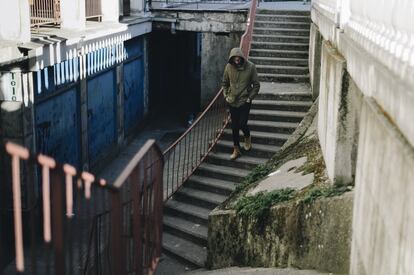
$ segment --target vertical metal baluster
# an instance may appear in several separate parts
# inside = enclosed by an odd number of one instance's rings
[[[133,217],[133,234],[135,246],[135,271],[137,275],[142,275],[142,243],[141,228],[142,224],[141,219],[141,193],[140,189],[141,189],[139,177],[139,164],[132,173],[131,176],[132,189],[133,209],[134,216]]]
[[[184,153],[183,158],[184,158],[182,170],[182,177],[184,180],[185,176],[185,169],[187,164],[186,160],[187,148],[187,136],[185,136],[183,140],[184,140]]]
[[[48,244],[51,240],[51,217],[50,194],[50,169],[55,168],[56,164],[55,160],[43,155],[38,155],[38,161],[42,166],[42,183],[43,205],[43,219],[44,241]]]
[[[64,180],[62,171],[54,169],[55,170],[51,170],[51,203],[53,207],[51,210],[51,213],[53,217],[52,224],[54,255],[54,270],[56,275],[65,274],[65,264],[64,241],[64,222],[63,215],[64,211],[63,202],[63,186]]]
[[[144,222],[143,227],[144,225],[143,232],[144,245],[143,260],[143,264],[145,267],[147,263],[146,258],[147,260],[147,248],[149,244],[148,241],[147,237],[148,221],[148,212],[147,214],[148,208],[148,201],[147,186],[148,182],[147,165],[147,161],[148,160],[144,159],[142,160],[143,172],[142,194],[143,198],[143,218]]]
[[[174,182],[174,175],[175,165],[175,161],[176,151],[177,147],[174,147],[173,151],[173,155],[172,168],[170,173],[172,178],[172,183],[174,187],[173,186],[174,190],[173,188],[174,191],[177,190],[178,187],[176,182]]]
[[[112,273],[110,274],[125,274],[124,270],[123,259],[124,249],[122,243],[122,210],[121,197],[119,191],[114,191],[111,195],[112,197],[111,202],[112,200],[111,227],[111,246]]]
[[[29,155],[29,151],[17,145],[6,143],[6,151],[11,155],[12,159],[12,163],[13,201],[14,220],[15,236],[15,244],[16,264],[16,268],[18,272],[24,272],[24,259],[23,240],[22,217],[21,203],[20,170],[20,159],[28,159]]]
[[[181,153],[182,149],[181,151],[182,144],[182,140],[178,145],[177,143],[178,157],[178,162],[176,174],[177,182],[180,184],[181,183],[183,179],[179,177],[181,164],[181,157],[182,151]]]

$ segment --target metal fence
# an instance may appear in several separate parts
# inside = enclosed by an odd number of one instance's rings
[[[4,269],[0,270],[1,274],[153,274],[161,252],[161,227],[163,198],[162,183],[163,161],[162,155],[154,140],[150,140],[145,144],[124,169],[120,175],[112,184],[102,179],[97,179],[88,172],[77,172],[75,168],[69,165],[60,165],[52,158],[42,155],[32,155],[23,147],[10,143],[6,143],[6,152],[11,156],[15,247],[16,260]],[[38,170],[41,178],[42,199],[40,205],[29,212],[29,219],[22,219],[21,195],[21,183],[22,165],[27,169]],[[26,174],[26,181],[35,182],[33,178],[29,179]],[[42,221],[39,227],[39,217]],[[43,236],[41,241],[37,236]]]
[[[167,200],[188,178],[203,161],[216,143],[224,129],[228,121],[228,114],[226,108],[226,103],[221,89],[207,107],[186,132],[163,153],[165,162],[164,171],[164,200]]]
[[[37,26],[48,24],[60,24],[60,0],[29,0],[30,8],[30,18],[32,27]]]

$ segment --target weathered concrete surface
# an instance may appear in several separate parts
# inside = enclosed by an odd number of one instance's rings
[[[359,111],[361,104],[362,94],[352,81],[347,73],[345,69],[345,60],[339,52],[328,42],[323,42],[322,51],[321,79],[320,86],[319,108],[318,133],[327,168],[328,175],[334,184],[348,184],[353,182],[357,145],[359,122]]]
[[[301,157],[301,158],[289,161],[284,164],[279,168],[275,171],[271,173],[264,179],[255,187],[246,194],[250,195],[254,195],[260,192],[269,192],[282,189],[289,188],[299,190],[313,183],[314,179],[314,173],[304,174],[303,176],[301,172],[297,172],[297,169],[302,166],[306,163],[307,159],[306,157]]]
[[[235,267],[231,267],[233,268],[228,268],[217,270],[210,271],[202,270],[193,271],[186,274],[193,275],[211,275],[236,275],[240,274],[249,275],[304,275],[318,275],[329,274],[327,273],[320,273],[316,271],[310,270],[301,270],[288,268],[284,269],[272,268],[251,268],[247,267],[245,268]]]
[[[322,37],[317,26],[313,23],[311,23],[310,33],[309,50],[309,72],[311,87],[312,94],[313,98],[317,98],[319,96],[320,82],[321,59]]]
[[[338,197],[320,199],[311,204],[290,202],[275,206],[271,210],[265,225],[259,225],[252,219],[239,218],[234,210],[215,210],[209,217],[208,258],[208,266],[213,269],[237,265],[273,267],[281,267],[294,266],[300,268],[322,270],[337,273],[348,273],[351,233],[351,217],[353,201],[353,191]]]
[[[231,48],[239,46],[241,33],[234,33],[220,34],[207,32],[202,34],[201,51],[201,104],[202,108],[206,106],[217,93],[221,87],[221,82],[224,69],[228,59]]]
[[[165,21],[167,19],[173,20],[176,22],[174,26],[176,30],[183,31],[206,32],[224,32],[228,33],[233,32],[242,32],[246,29],[247,12],[246,10],[230,11],[197,11],[155,11],[152,13],[155,18],[161,18]],[[154,28],[162,27],[163,23],[159,22]]]
[[[361,131],[359,141],[359,147],[357,171],[355,183],[356,189],[354,212],[351,274],[414,274],[413,260],[414,234],[414,201],[412,197],[414,190],[413,180],[414,176],[414,149],[375,101],[367,98],[363,105],[361,120]]]

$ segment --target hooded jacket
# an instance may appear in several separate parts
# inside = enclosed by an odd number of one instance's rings
[[[246,59],[241,49],[239,48],[233,48],[230,53],[228,64],[226,64],[223,77],[222,84],[225,100],[233,107],[239,107],[246,103],[248,99],[250,102],[258,93],[260,88],[260,84],[258,80],[258,77],[255,65],[251,62]],[[233,62],[233,57],[237,56],[242,58],[242,63],[240,67],[237,67]]]

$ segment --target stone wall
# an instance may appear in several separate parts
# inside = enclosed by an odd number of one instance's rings
[[[241,33],[216,33],[206,32],[202,34],[202,46],[201,53],[202,51],[201,64],[201,107],[204,108],[217,93],[221,87],[221,82],[224,69],[228,59],[231,48],[239,46]]]
[[[411,194],[414,162],[414,125],[411,120],[414,115],[414,91],[413,46],[407,42],[414,37],[410,11],[414,6],[414,2],[406,0],[397,3],[391,1],[379,6],[377,1],[371,0],[362,1],[354,0],[315,0],[312,9],[312,19],[325,39],[321,61],[319,122],[334,121],[319,125],[319,133],[326,163],[332,180],[338,179],[338,175],[353,176],[355,187],[355,200],[353,218],[352,248],[350,268],[350,274],[414,274],[414,267],[412,263],[414,242],[410,237],[414,232],[414,215],[411,214],[413,206],[409,196]],[[337,54],[341,55],[342,61],[331,62]],[[334,78],[335,67],[343,73]],[[336,89],[336,96],[328,96]],[[399,18],[398,20],[387,20],[392,17]],[[338,85],[338,81],[342,81],[342,85]]]
[[[274,206],[271,210],[268,218],[264,224],[252,219],[241,218],[232,210],[214,210],[209,217],[208,254],[207,266],[214,269],[230,266],[250,266],[283,267],[292,266],[302,269],[313,269],[337,273],[348,273],[351,233],[351,217],[353,201],[353,193],[351,192],[338,197],[320,199],[310,204],[302,202],[290,202]]]

